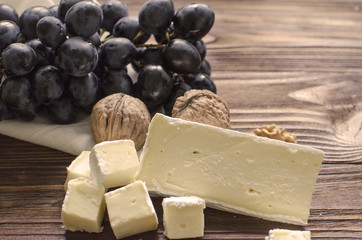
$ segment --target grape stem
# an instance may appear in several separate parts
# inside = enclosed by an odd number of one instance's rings
[[[163,48],[166,46],[163,44],[140,44],[135,46],[138,48],[140,47],[153,48]]]

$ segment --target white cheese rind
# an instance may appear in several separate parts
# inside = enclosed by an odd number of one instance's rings
[[[273,229],[269,231],[269,234],[266,238],[265,236],[265,240],[311,240],[311,232],[309,231],[289,230],[285,229]]]
[[[258,217],[269,220],[301,225],[307,224],[312,193],[324,155],[322,151],[304,146],[256,136],[235,131],[168,117],[157,113],[152,120],[141,157],[141,166],[136,178],[145,182],[149,191],[164,195],[180,196],[185,195],[194,195],[206,200],[208,206],[219,209]]]
[[[82,231],[100,233],[103,229],[101,226],[104,214],[105,209],[105,205],[104,196],[105,190],[103,186],[98,185],[91,181],[85,178],[81,177],[79,178],[73,179],[68,182],[68,188],[63,202],[61,216],[65,229],[71,231]]]
[[[115,187],[124,186],[132,182],[133,179],[138,170],[140,165],[136,149],[133,140],[116,140],[114,141],[105,141],[101,143],[95,145],[91,151],[89,159],[89,164],[91,172],[91,176],[97,183],[102,185],[106,188],[110,188]]]
[[[197,197],[191,196],[190,197],[186,196],[187,197],[174,197],[164,198],[162,202],[163,214],[164,235],[169,239],[173,239],[194,238],[203,237],[204,233],[204,215],[203,211],[205,207],[205,201],[202,199]]]
[[[158,219],[153,205],[145,184],[140,181],[136,181],[128,185],[106,193],[105,198],[109,219],[113,232],[117,239],[123,238],[129,236],[148,231],[157,229],[158,225]]]

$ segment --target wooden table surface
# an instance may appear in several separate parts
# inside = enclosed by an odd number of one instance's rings
[[[224,212],[207,208],[205,212],[205,239],[264,239],[269,229],[279,228],[312,230],[312,239],[362,239],[362,17],[362,0],[203,0],[216,12],[216,23],[207,38],[208,44],[207,58],[213,67],[212,76],[216,83],[219,95],[228,102],[231,112],[232,129],[243,132],[249,132],[262,125],[275,123],[296,135],[300,144],[317,148],[325,151],[325,156],[313,195],[308,226],[302,227],[266,221],[251,217]],[[104,223],[104,232],[100,234],[75,233],[63,231],[60,215],[64,194],[63,186],[66,176],[66,168],[75,157],[65,153],[0,135],[0,239],[115,239],[106,216]],[[158,230],[134,236],[127,239],[164,239],[162,221]],[[128,1],[130,15],[136,15],[144,1]],[[161,198],[153,198],[158,215],[162,220]],[[176,1],[176,9],[192,1]]]

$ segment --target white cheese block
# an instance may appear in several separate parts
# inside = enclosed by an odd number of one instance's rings
[[[187,195],[194,195],[206,200],[208,206],[227,211],[258,217],[269,220],[302,225],[306,225],[309,215],[309,211],[313,190],[324,154],[319,150],[304,146],[256,136],[235,131],[169,117],[157,113],[152,120],[141,157],[141,167],[135,179],[145,181],[148,190],[159,194],[176,196]]]
[[[89,163],[91,172],[91,176],[97,183],[102,184],[106,188],[117,187],[126,185],[130,183],[134,178],[136,173],[139,169],[140,164],[133,140],[116,140],[114,141],[106,141],[95,145],[91,151],[89,159]]]
[[[150,197],[144,183],[140,181],[137,181],[128,185],[106,193],[105,198],[110,224],[115,236],[118,239],[144,232],[157,229],[158,227],[158,219]]]
[[[75,231],[82,231],[100,233],[103,229],[101,226],[104,214],[105,208],[104,196],[105,190],[103,186],[100,186],[89,180],[81,177],[81,178],[72,179],[68,183],[68,187],[62,207],[61,217],[66,230]]]
[[[290,230],[284,229],[274,229],[269,231],[269,236],[265,237],[265,240],[311,240],[311,232],[309,231]]]
[[[90,171],[89,162],[90,151],[82,151],[82,153],[74,159],[67,169],[67,176],[66,181],[64,186],[66,192],[67,188],[67,184],[69,180],[74,179],[79,177],[83,177],[89,179],[91,179],[91,175]]]
[[[164,198],[162,202],[163,212],[163,216],[164,234],[168,239],[172,239],[193,238],[203,237],[204,233],[204,215],[203,211],[205,207],[205,201],[200,198],[192,196],[187,196],[183,197],[174,197]]]

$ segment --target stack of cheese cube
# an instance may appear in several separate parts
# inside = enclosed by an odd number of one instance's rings
[[[111,227],[117,239],[152,230],[158,229],[158,218],[144,182],[133,180],[140,166],[137,154],[133,141],[129,140],[117,140],[115,141],[108,141],[95,145],[91,151],[84,151],[73,161],[67,169],[68,174],[65,186],[66,193],[62,209],[62,218],[65,229],[70,231],[103,232],[102,223],[106,207]],[[197,197],[170,197],[163,200],[165,236],[171,239],[202,237],[204,229],[204,219],[203,210],[205,206],[205,201]],[[116,188],[108,192],[108,188]]]

